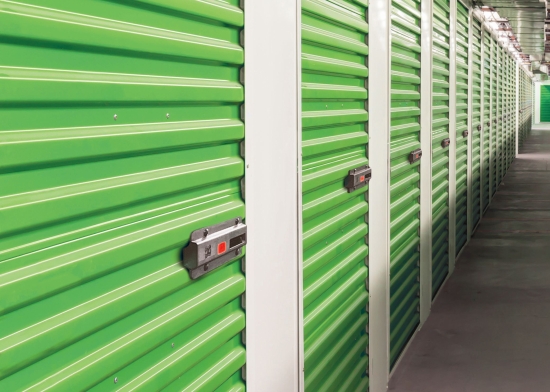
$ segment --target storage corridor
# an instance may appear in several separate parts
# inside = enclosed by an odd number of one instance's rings
[[[494,199],[477,230],[456,264],[456,269],[435,300],[430,316],[397,366],[389,384],[389,391],[406,392],[510,392],[547,390],[550,379],[550,247],[550,128],[544,129],[539,128],[532,131],[499,187]]]

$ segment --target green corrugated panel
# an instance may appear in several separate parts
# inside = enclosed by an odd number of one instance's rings
[[[506,138],[506,143],[505,172],[507,172],[510,165],[512,161],[512,152],[513,134],[512,136],[513,119],[511,115],[512,111],[512,84],[513,80],[512,69],[512,60],[507,52],[506,55],[506,66],[507,70],[506,93],[506,110],[505,114]]]
[[[483,124],[484,138],[482,143],[483,149],[483,166],[482,170],[483,186],[483,212],[488,207],[491,196],[489,192],[490,178],[490,150],[491,146],[490,139],[490,135],[493,125],[491,122],[491,71],[492,67],[491,62],[491,39],[488,31],[485,31],[483,38],[483,57],[482,61],[483,71],[483,82],[484,84],[482,105],[483,103]]]
[[[505,70],[503,62],[503,50],[500,45],[496,44],[495,50],[496,54],[497,64],[496,90],[497,96],[497,102],[495,118],[496,120],[496,156],[497,160],[496,167],[496,186],[500,185],[503,177],[503,110],[503,103],[504,97],[503,90],[504,76]]]
[[[498,80],[497,80],[499,65],[499,60],[497,56],[497,52],[498,44],[491,37],[491,61],[490,65],[491,69],[491,92],[492,96],[491,105],[491,152],[492,156],[491,163],[491,181],[492,193],[491,198],[496,193],[497,185],[497,147],[498,143],[497,132],[498,125],[497,124],[497,110],[499,98],[497,92]]]
[[[503,54],[505,70],[504,78],[503,83],[504,94],[503,111],[503,119],[502,117],[503,125],[503,176],[507,173],[509,154],[510,144],[510,120],[508,114],[509,114],[510,100],[510,85],[511,79],[509,63],[509,57],[507,53],[503,50]]]
[[[419,323],[419,240],[420,180],[419,161],[409,163],[409,154],[420,147],[420,0],[392,0],[392,26],[391,102],[390,157],[391,161],[390,186],[391,209],[390,214],[390,257],[391,263],[390,278],[390,367],[394,364]]]
[[[550,86],[546,85],[541,85],[540,92],[540,121],[543,122],[550,122]]]
[[[483,100],[481,88],[482,81],[481,36],[481,24],[475,17],[472,22],[473,29],[471,46],[472,52],[472,125],[470,131],[472,135],[472,224],[475,228],[481,218],[481,159],[481,150],[482,146],[481,139],[481,129],[483,120],[481,117],[481,107]]]
[[[509,101],[508,108],[508,126],[509,138],[508,151],[507,168],[509,168],[513,160],[515,155],[516,135],[515,131],[516,127],[516,111],[515,107],[516,95],[516,76],[514,60],[508,54],[509,80],[508,89],[509,93],[508,97]]]
[[[456,52],[456,138],[457,142],[456,151],[456,254],[458,254],[467,241],[467,219],[468,197],[467,198],[468,184],[467,174],[468,168],[468,138],[464,132],[468,132],[468,69],[469,23],[468,8],[458,1],[457,6],[457,30],[456,35],[457,39]]]
[[[512,90],[513,76],[511,68],[511,59],[507,53],[508,74],[507,93],[506,123],[507,127],[507,145],[506,168],[506,172],[511,162],[512,156],[511,154],[512,150],[513,137],[512,132],[513,124],[513,120],[511,116],[512,106]]]
[[[522,147],[527,133],[527,126],[526,122],[527,114],[527,76],[524,70],[520,66],[519,77],[520,88],[519,107],[519,146]]]
[[[433,6],[433,59],[432,126],[432,296],[434,297],[448,273],[449,257],[448,249],[449,245],[449,148],[445,146],[444,141],[449,138],[449,76],[450,10],[447,0],[435,0]]]
[[[365,261],[368,255],[366,214],[368,210],[366,186],[349,193],[343,184],[349,171],[367,164],[366,149],[368,143],[366,102],[367,98],[366,82],[368,75],[367,62],[368,48],[366,41],[368,32],[366,1],[303,0],[302,5],[302,25],[303,157],[304,303],[305,387],[307,391],[331,391],[340,389],[348,391],[366,391],[368,387],[368,358],[367,354],[368,296],[366,285],[368,270]]]
[[[240,374],[246,355],[240,339],[246,320],[239,301],[246,287],[239,261],[231,262],[193,281],[181,264],[181,249],[187,245],[192,231],[245,214],[240,185],[244,170],[238,147],[245,134],[239,113],[244,91],[238,80],[244,53],[238,42],[244,19],[237,0],[222,2],[152,0],[135,2],[28,0],[24,3],[0,1],[1,67],[0,177],[0,221],[0,311],[0,391],[141,389],[146,390],[245,390]]]
[[[520,67],[520,81],[522,85],[521,90],[522,94],[519,106],[521,110],[520,117],[520,125],[521,135],[520,144],[521,146],[529,133],[531,128],[531,121],[532,99],[532,82],[530,78],[526,72]]]

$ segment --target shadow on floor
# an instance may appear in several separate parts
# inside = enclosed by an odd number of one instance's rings
[[[550,391],[550,125],[544,130],[533,130],[517,157],[510,167],[479,227],[456,264],[455,271],[442,290],[432,308],[432,313],[397,366],[389,384],[389,391],[402,392],[521,392]]]

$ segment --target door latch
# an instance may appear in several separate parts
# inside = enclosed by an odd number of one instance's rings
[[[345,186],[349,193],[350,193],[368,184],[370,180],[372,175],[372,171],[370,167],[366,165],[350,170],[348,175],[345,179]]]
[[[411,164],[421,159],[422,155],[422,150],[420,149],[416,149],[410,153],[408,159]]]
[[[450,143],[450,138],[446,138],[441,141],[441,147],[445,148],[448,147],[449,147]]]
[[[191,279],[196,279],[210,271],[215,269],[237,257],[242,254],[242,247],[247,243],[247,226],[242,223],[242,218],[238,217],[219,224],[203,228],[192,232],[189,244],[183,250],[183,266],[188,269]]]

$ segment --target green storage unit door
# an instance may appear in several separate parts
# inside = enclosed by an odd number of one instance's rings
[[[526,129],[527,131],[526,122],[527,113],[526,106],[526,93],[527,89],[526,78],[526,74],[520,66],[519,77],[519,103],[518,107],[519,111],[519,132],[518,130],[519,136],[519,147],[522,147],[526,136]]]
[[[497,78],[499,65],[497,54],[498,45],[491,36],[491,60],[490,64],[491,70],[491,164],[490,168],[491,172],[491,190],[492,194],[491,197],[496,193],[497,185],[497,147],[498,143],[497,134],[497,111],[498,101],[497,88],[498,82]]]
[[[523,134],[524,128],[523,119],[525,118],[523,112],[523,107],[525,100],[525,84],[523,80],[523,70],[520,66],[518,82],[519,86],[519,90],[518,107],[517,106],[518,112],[518,143],[519,147],[523,147]]]
[[[509,126],[509,122],[508,113],[510,100],[509,97],[510,75],[509,71],[508,56],[503,47],[502,51],[503,65],[504,72],[503,77],[503,94],[502,117],[503,146],[502,165],[502,176],[504,177],[506,173],[508,165],[508,157],[510,137]]]
[[[449,73],[450,13],[449,2],[445,0],[435,0],[433,4],[433,44],[432,57],[433,61],[432,98],[432,296],[434,297],[448,273],[449,257],[448,249],[449,245],[449,115]]]
[[[510,77],[509,90],[509,104],[508,113],[509,131],[510,135],[509,139],[508,158],[508,166],[509,168],[515,157],[516,134],[515,129],[516,131],[516,87],[517,83],[516,82],[517,78],[516,74],[515,63],[512,57],[509,56],[509,73]]]
[[[391,262],[390,279],[390,365],[393,366],[419,323],[419,257],[420,161],[414,158],[414,151],[420,149],[420,0],[393,0],[392,5],[391,48],[392,52],[391,65],[391,97],[390,196],[391,200],[390,215],[390,258]]]
[[[245,350],[240,338],[246,322],[240,299],[246,288],[238,253],[231,261],[193,281],[181,262],[181,254],[196,229],[245,216],[240,184],[245,169],[238,150],[245,131],[239,115],[244,93],[238,77],[243,63],[243,50],[238,41],[244,18],[237,1],[104,1],[27,0],[23,3],[0,1],[1,68],[0,179],[0,353],[0,391],[61,391],[126,389],[157,390],[245,391],[240,369],[245,365]]]
[[[519,73],[519,93],[520,91],[519,102],[519,146],[522,147],[524,142],[527,135],[527,126],[526,122],[527,116],[527,75],[524,70],[520,66]]]
[[[503,177],[503,149],[504,145],[503,130],[503,116],[504,98],[503,89],[504,77],[503,54],[503,49],[498,43],[495,45],[496,61],[497,70],[496,81],[496,87],[497,101],[495,117],[496,123],[496,155],[497,159],[496,164],[496,186],[500,185]]]
[[[506,168],[505,172],[508,172],[508,168],[512,162],[512,154],[513,136],[512,132],[513,124],[513,120],[511,115],[512,111],[512,85],[514,77],[512,73],[512,60],[507,52],[505,55],[506,61],[506,73],[507,77],[506,86],[506,107],[505,111],[504,118],[506,129],[506,145],[505,168]]]
[[[511,66],[512,61],[508,54],[509,53],[505,53],[506,65],[506,81],[505,85],[506,89],[506,105],[504,113],[504,123],[506,135],[505,141],[506,139],[505,158],[504,156],[505,164],[505,173],[506,173],[511,162],[512,156],[512,147],[513,139],[512,130],[513,122],[511,117],[512,103],[512,88],[513,78]]]
[[[456,158],[456,254],[458,254],[466,243],[467,239],[468,182],[467,170],[468,172],[468,130],[468,67],[469,21],[468,8],[461,3],[457,1],[456,62]]]
[[[512,134],[511,131],[512,121],[510,117],[511,105],[511,87],[512,83],[511,64],[511,60],[508,53],[504,53],[505,60],[506,66],[506,82],[505,80],[506,95],[505,106],[503,118],[505,130],[505,152],[504,161],[505,167],[504,174],[506,173],[510,163],[511,157]]]
[[[550,122],[550,85],[540,85],[540,122]]]
[[[482,185],[483,189],[482,196],[482,201],[483,211],[485,211],[489,204],[491,195],[490,194],[490,158],[491,140],[490,135],[492,127],[491,120],[491,71],[492,67],[491,62],[491,40],[490,33],[484,29],[483,36],[483,57],[482,61],[483,71],[483,90],[482,95],[483,121],[482,125],[483,129],[483,136],[482,145],[483,151],[482,174]]]
[[[302,148],[303,158],[303,286],[305,365],[305,391],[367,391],[369,382],[366,372],[368,368],[368,313],[367,270],[366,261],[368,250],[366,242],[368,227],[366,221],[368,206],[366,198],[368,187],[364,186],[350,192],[345,186],[345,180],[349,173],[368,164],[366,153],[368,139],[367,128],[368,114],[366,110],[367,90],[367,43],[368,26],[366,20],[367,0],[348,1],[304,0],[302,4],[302,72],[303,112],[302,116],[303,134]]]
[[[531,106],[532,92],[531,88],[532,84],[531,80],[527,73],[520,67],[520,73],[521,93],[519,106],[520,110],[520,147],[528,135],[530,131],[531,127],[531,112],[532,108]]]
[[[481,139],[481,133],[482,121],[481,114],[482,94],[481,87],[482,83],[481,34],[481,24],[475,17],[472,22],[473,29],[471,46],[472,54],[472,125],[470,130],[472,139],[472,226],[476,227],[481,218],[481,150],[482,146]]]

